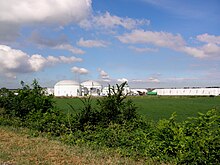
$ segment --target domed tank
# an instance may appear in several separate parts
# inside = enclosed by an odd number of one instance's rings
[[[58,82],[57,82],[54,87],[54,95],[57,96],[64,96],[68,97],[75,96],[79,96],[80,94],[80,87],[79,83],[73,80],[63,80]]]
[[[82,95],[85,96],[89,95],[94,96],[99,96],[101,93],[102,89],[102,85],[97,82],[92,80],[89,80],[81,83],[82,91]]]

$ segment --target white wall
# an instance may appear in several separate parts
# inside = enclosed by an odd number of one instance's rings
[[[79,96],[80,88],[79,86],[71,85],[64,85],[56,86],[55,84],[54,91],[54,95],[57,96]]]

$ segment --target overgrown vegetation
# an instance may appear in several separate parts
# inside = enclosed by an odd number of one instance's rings
[[[1,95],[0,102],[0,107],[4,108],[6,114],[11,116],[14,117],[18,117],[22,119],[23,119],[28,115],[31,113],[36,113],[40,112],[45,114],[48,110],[53,109],[53,104],[52,97],[50,96],[46,96],[45,92],[41,86],[40,86],[36,80],[35,79],[31,85],[31,87],[23,82],[21,82],[22,88],[17,90],[16,92],[11,91],[5,88],[1,89],[0,92],[0,97]]]
[[[128,156],[137,159],[139,158],[167,163],[182,164],[220,164],[220,115],[218,111],[213,109],[204,114],[200,113],[198,117],[190,118],[182,122],[177,122],[175,114],[168,119],[161,120],[158,122],[149,121],[136,114],[137,109],[132,100],[127,100],[123,93],[123,88],[126,84],[117,85],[116,88],[110,87],[108,96],[97,100],[97,106],[93,108],[90,97],[81,100],[84,106],[80,111],[74,114],[66,114],[54,107],[52,100],[52,96],[47,97],[42,89],[35,80],[31,87],[22,83],[22,88],[17,91],[17,95],[6,89],[1,89],[0,98],[0,106],[2,110],[2,114],[0,120],[0,125],[15,125],[24,126],[56,137],[68,144],[87,144],[93,147],[105,147],[114,149],[123,156]],[[68,105],[74,110],[74,105]]]

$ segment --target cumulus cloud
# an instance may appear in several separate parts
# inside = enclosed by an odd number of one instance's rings
[[[82,59],[74,57],[67,57],[61,56],[57,57],[51,56],[46,57],[46,58],[41,55],[38,54],[30,55],[20,50],[16,49],[12,49],[11,47],[4,45],[0,45],[0,66],[1,66],[0,70],[0,74],[10,77],[14,76],[18,73],[24,73],[35,72],[39,71],[48,66],[53,65],[59,63],[65,63],[80,62],[83,60]]]
[[[42,23],[47,24],[59,25],[59,26],[68,24],[69,23],[79,23],[83,20],[87,18],[87,16],[91,14],[92,7],[91,5],[93,0],[52,0],[54,1],[48,0],[9,0],[5,1],[0,1],[0,40],[5,42],[14,40],[19,35],[19,31],[20,27],[22,27],[26,25]]]
[[[219,55],[220,53],[220,46],[219,46],[216,44],[209,43],[202,46],[198,47],[191,47],[187,46],[180,49],[179,50],[193,56],[197,58],[205,58],[216,59],[220,59]]]
[[[100,40],[85,40],[82,38],[80,38],[80,39],[77,43],[78,46],[86,47],[90,48],[95,47],[106,47],[108,43],[104,41]]]
[[[207,43],[203,45],[198,47],[188,46],[187,44],[180,34],[175,35],[171,33],[163,32],[158,32],[139,30],[134,30],[130,33],[125,33],[124,35],[118,36],[117,37],[122,43],[129,44],[144,44],[148,45],[148,44],[160,47],[163,47],[171,49],[177,51],[186,53],[194,57],[199,58],[211,58],[220,59],[219,56],[220,52],[219,39],[220,36],[214,36],[206,34],[201,35],[197,36],[197,40],[201,42],[205,42]],[[138,51],[142,51],[141,49]]]
[[[87,69],[83,68],[76,67],[72,67],[71,70],[73,72],[79,74],[88,74],[89,72]]]
[[[65,24],[71,22],[78,22],[87,17],[91,10],[91,5],[92,1],[90,0],[61,0],[63,1],[57,0],[36,0],[38,1],[32,0],[24,0],[20,1],[14,0],[9,0],[5,1],[0,1],[0,21],[3,22],[14,22],[19,24],[37,22],[45,22],[52,23]]]
[[[123,43],[130,43],[134,44],[138,43],[147,44],[151,44],[162,47],[166,47],[176,49],[185,45],[185,41],[184,40],[181,36],[180,34],[174,35],[172,33],[162,32],[158,32],[139,30],[134,30],[130,33],[127,33],[123,35],[116,37]]]
[[[199,35],[195,38],[197,38],[197,40],[202,42],[216,44],[220,44],[220,36],[210,35],[206,33],[204,34]]]
[[[81,27],[86,28],[97,27],[101,27],[106,29],[110,29],[118,27],[122,27],[126,29],[134,29],[138,27],[139,26],[144,25],[148,25],[150,24],[150,20],[146,19],[136,19],[125,17],[121,17],[114,15],[112,15],[108,12],[104,13],[100,13],[97,15],[93,15],[88,21],[88,19],[81,22]]]
[[[99,76],[103,79],[110,79],[110,77],[107,72],[106,72],[103,70],[99,68],[98,70],[99,72]]]
[[[54,49],[66,50],[69,51],[74,54],[83,54],[86,53],[82,50],[78,48],[71,46],[73,45],[67,44],[61,44],[56,46],[55,45]]]

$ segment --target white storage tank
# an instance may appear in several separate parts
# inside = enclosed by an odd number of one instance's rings
[[[54,95],[57,96],[66,96],[64,97],[79,96],[80,94],[80,86],[78,82],[71,80],[62,80],[55,84],[54,89]]]
[[[82,82],[81,84],[81,88],[82,90],[81,91],[83,96],[89,95],[94,96],[99,96],[101,94],[102,90],[102,85],[97,82],[92,80],[87,80],[89,81]]]

